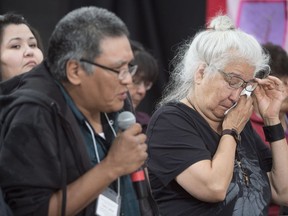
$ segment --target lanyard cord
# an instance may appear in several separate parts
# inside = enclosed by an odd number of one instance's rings
[[[114,137],[115,139],[117,135],[112,125],[113,124],[109,119],[106,113],[104,113],[106,119],[113,133]],[[120,178],[117,178],[117,199],[119,199],[120,195]]]
[[[96,156],[97,161],[98,165],[100,163],[100,159],[97,146],[97,142],[96,141],[94,132],[92,128],[88,122],[86,120],[85,123],[90,132],[92,138],[94,149]],[[111,124],[111,122],[110,122],[108,117],[106,113],[104,113],[104,114],[109,125],[113,133],[113,134],[115,138],[117,136],[115,131]],[[117,178],[117,197],[119,200],[120,194],[120,178]]]
[[[99,155],[96,143],[96,139],[95,138],[94,133],[91,127],[87,121],[85,121],[85,123],[89,130],[93,141],[94,149],[96,156],[97,162],[99,165],[100,161]]]

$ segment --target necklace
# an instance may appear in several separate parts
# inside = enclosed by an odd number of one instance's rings
[[[186,97],[185,97],[188,102],[192,107],[196,112],[197,110],[196,109],[189,98],[188,97],[187,95]]]
[[[235,160],[239,168],[241,173],[242,173],[243,180],[245,185],[247,186],[245,187],[249,187],[249,185],[250,179],[246,169],[243,166],[241,160],[239,156],[238,150],[238,146],[237,145],[236,150]]]

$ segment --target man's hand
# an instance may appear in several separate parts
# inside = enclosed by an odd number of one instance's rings
[[[146,151],[147,149],[147,144],[145,143],[146,139],[146,135],[141,132],[142,130],[141,125],[137,123],[130,126],[127,130],[118,133],[118,135],[115,139],[108,153],[108,154],[104,160],[109,163],[110,163],[113,168],[118,176],[129,174],[133,172],[143,165],[148,155]]]

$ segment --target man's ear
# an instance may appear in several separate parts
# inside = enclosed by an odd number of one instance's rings
[[[198,84],[203,80],[204,76],[205,65],[203,64],[201,64],[197,69],[196,73],[194,77],[194,80],[196,84]]]
[[[78,61],[74,60],[68,60],[66,64],[66,70],[67,78],[70,83],[74,85],[79,85],[81,82],[80,75],[81,77],[81,71],[80,63]]]

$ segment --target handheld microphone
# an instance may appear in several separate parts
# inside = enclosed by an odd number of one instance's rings
[[[119,114],[118,119],[117,118],[119,128],[124,131],[125,130],[131,126],[132,125],[136,123],[136,119],[134,115],[132,115],[134,114],[128,111],[124,111]]]
[[[144,169],[141,166],[139,169],[134,172],[130,174],[131,179],[133,183],[134,188],[136,192],[138,199],[142,199],[148,197],[147,185],[146,184]],[[136,121],[135,117],[132,112],[127,111],[123,111],[125,112],[120,113],[117,120],[118,121],[118,125],[121,130],[125,130],[131,126],[132,125],[136,123]]]

